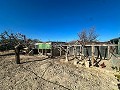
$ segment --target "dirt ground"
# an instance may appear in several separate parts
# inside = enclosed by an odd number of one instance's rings
[[[68,62],[69,63],[60,62],[60,60],[59,58],[53,59],[48,58],[39,56],[27,56],[21,55],[21,64],[17,65],[16,63],[15,65],[15,57],[14,55],[10,55],[8,56],[0,56],[0,90],[119,90],[118,87],[116,78],[114,76],[113,71],[95,67],[88,68],[82,67],[77,67],[72,64]]]

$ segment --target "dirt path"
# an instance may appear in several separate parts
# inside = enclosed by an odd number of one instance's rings
[[[22,56],[21,59],[22,64],[19,65],[15,64],[14,60],[14,56],[5,56],[7,57],[2,57],[0,61],[0,90],[118,90],[117,82],[113,74],[109,72],[105,72],[100,70],[101,69],[93,68],[78,68],[70,64],[58,62],[60,61],[57,59],[47,59],[36,56]]]

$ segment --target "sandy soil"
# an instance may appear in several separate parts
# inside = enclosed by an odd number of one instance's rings
[[[75,67],[74,65],[70,63],[66,63],[60,62],[60,60],[56,58],[57,59],[52,59],[44,57],[36,56],[26,56],[22,55],[21,58],[21,64],[19,65],[15,64],[14,55],[9,55],[11,56],[1,56],[0,59],[0,90],[119,90],[117,85],[117,81],[114,76],[112,72],[113,71],[104,70],[106,69],[92,67],[92,68],[79,67]]]

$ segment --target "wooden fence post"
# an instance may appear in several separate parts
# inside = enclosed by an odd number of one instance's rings
[[[81,53],[82,51],[82,47],[80,45],[80,60],[82,60],[82,53]]]
[[[68,45],[65,53],[66,60],[64,61],[67,62],[68,62]]]
[[[50,58],[54,57],[53,56],[52,51],[53,47],[53,43],[51,41],[50,48],[50,55],[51,53]]]
[[[74,46],[74,58],[76,58],[76,46]]]
[[[107,57],[109,60],[110,54],[110,46],[108,44],[108,50],[107,54],[108,53]]]
[[[44,53],[43,48],[42,50],[42,56]]]
[[[62,54],[62,50],[60,46],[60,57]]]
[[[92,45],[92,66],[94,66],[94,53],[95,49],[94,45]]]
[[[20,46],[18,45],[16,46],[15,47],[15,59],[17,64],[20,64]]]

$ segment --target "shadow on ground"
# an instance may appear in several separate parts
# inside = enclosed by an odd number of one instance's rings
[[[15,55],[15,53],[10,53],[1,55],[0,56],[4,56]]]
[[[120,90],[120,84],[118,84],[118,89]]]
[[[45,58],[43,59],[39,60],[41,59],[30,61],[21,62],[21,64],[34,62],[44,61],[45,60],[50,58]]]

